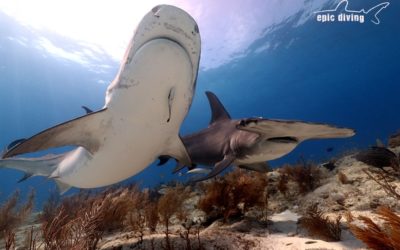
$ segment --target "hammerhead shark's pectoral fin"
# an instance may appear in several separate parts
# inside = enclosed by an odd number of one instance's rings
[[[102,110],[88,114],[84,116],[65,122],[61,124],[45,130],[18,144],[6,152],[2,158],[6,158],[21,154],[45,150],[50,148],[66,146],[81,146],[92,153],[96,152],[102,139],[104,128],[109,125],[106,114],[106,109],[102,109]]]
[[[267,163],[265,162],[259,162],[261,163],[247,164],[242,164],[237,166],[240,168],[246,169],[248,170],[255,171],[260,173],[264,173],[268,172],[269,167]]]
[[[216,163],[216,164],[210,173],[204,177],[202,177],[198,179],[195,180],[195,182],[203,181],[213,177],[217,175],[223,171],[225,169],[231,165],[236,158],[235,156],[231,155],[225,155],[223,159],[220,162]]]
[[[169,156],[176,159],[179,163],[185,166],[191,166],[191,159],[187,151],[185,146],[182,141],[182,139],[178,136],[177,136],[170,139],[166,148],[162,154],[160,155],[164,155]]]
[[[267,138],[281,138],[290,136],[299,140],[300,141],[308,139],[340,138],[350,137],[354,135],[355,131],[352,129],[345,128],[341,128],[326,124],[312,123],[299,121],[281,120],[274,120],[258,118],[251,118],[249,119],[241,120],[237,126],[237,129],[243,130],[260,134]]]

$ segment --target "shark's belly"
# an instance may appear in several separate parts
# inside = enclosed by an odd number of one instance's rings
[[[132,59],[126,65],[119,79],[119,83],[112,89],[106,112],[109,114],[109,120],[101,146],[88,160],[81,160],[89,157],[82,155],[83,159],[77,160],[79,164],[71,165],[72,170],[65,177],[63,181],[73,186],[84,188],[93,188],[113,184],[128,178],[143,170],[168,148],[170,140],[178,138],[180,126],[187,113],[193,93],[192,66],[187,53],[176,43],[163,39],[157,39],[143,46]]]
[[[125,148],[117,147],[112,150],[103,150],[94,155],[92,159],[78,169],[74,174],[70,176],[70,180],[69,184],[81,188],[91,188],[104,186],[116,183],[128,178],[136,174],[141,171],[154,161],[156,153],[154,149],[148,144],[141,147],[130,147],[129,150]]]

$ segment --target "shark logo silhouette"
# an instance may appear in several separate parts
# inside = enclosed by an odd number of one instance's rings
[[[341,0],[338,4],[334,9],[328,10],[324,10],[313,12],[316,14],[316,18],[318,22],[336,22],[334,21],[343,22],[356,22],[363,23],[369,19],[372,23],[376,24],[380,24],[380,20],[377,15],[384,9],[389,6],[390,2],[384,2],[377,5],[373,7],[368,10],[363,9],[359,10],[350,10],[348,7],[348,0]]]

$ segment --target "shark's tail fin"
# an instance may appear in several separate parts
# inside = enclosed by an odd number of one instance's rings
[[[0,168],[7,168],[16,169],[24,172],[25,174],[18,182],[24,181],[25,180],[32,176],[42,176],[49,177],[54,171],[57,167],[59,163],[63,160],[65,156],[63,153],[59,155],[49,155],[37,158],[8,158],[0,160]]]

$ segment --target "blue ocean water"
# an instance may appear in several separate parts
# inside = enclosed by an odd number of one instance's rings
[[[327,123],[356,129],[358,135],[347,139],[306,141],[284,158],[269,162],[273,166],[296,161],[301,157],[316,161],[324,161],[347,150],[374,145],[377,138],[385,142],[388,136],[400,129],[400,117],[398,113],[400,105],[400,62],[400,31],[398,23],[399,1],[391,1],[389,6],[378,15],[381,21],[378,25],[367,20],[363,23],[318,22],[313,13],[302,23],[306,10],[302,9],[281,22],[265,27],[264,34],[247,47],[242,55],[218,67],[200,70],[194,102],[181,130],[182,135],[194,132],[207,126],[210,118],[209,106],[204,91],[210,90],[216,93],[234,118],[261,116],[268,118],[291,119]],[[13,140],[30,136],[53,125],[84,114],[80,106],[85,105],[95,110],[104,105],[104,95],[107,85],[98,82],[111,82],[120,65],[105,55],[92,57],[90,64],[99,66],[89,68],[82,64],[55,57],[29,44],[38,34],[15,21],[0,11],[0,114],[2,118],[0,125],[0,147],[5,147]],[[15,170],[0,169],[0,202],[18,188],[25,194],[32,188],[36,190],[38,208],[55,188],[54,183],[41,177],[34,177],[17,185],[23,173]],[[125,182],[137,181],[144,186],[151,186],[181,177],[169,174],[175,165],[171,161],[166,167],[152,166]],[[63,50],[94,49],[83,44],[77,44],[74,40],[48,32],[41,32],[46,38],[57,44],[64,44]],[[382,2],[354,0],[349,2],[349,8],[356,10],[367,9]],[[329,9],[336,6],[339,1],[328,1],[324,8]],[[22,35],[26,40],[11,39]],[[334,147],[333,152],[326,152],[327,147]],[[101,65],[113,65],[108,68]]]

